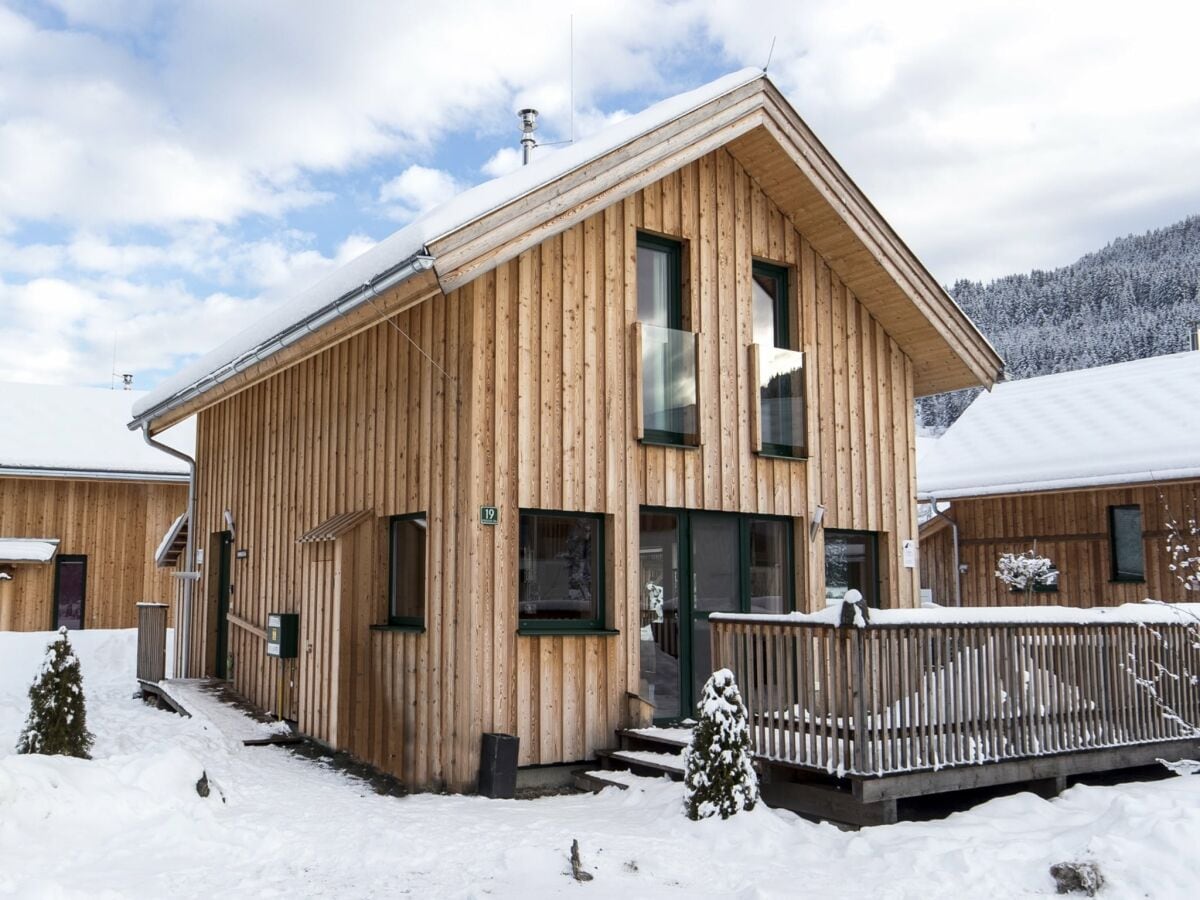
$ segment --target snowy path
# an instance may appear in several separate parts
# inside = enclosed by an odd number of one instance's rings
[[[89,724],[97,739],[94,762],[7,755],[24,717],[24,694],[48,636],[0,634],[0,894],[21,897],[396,897],[791,897],[937,898],[1054,896],[1048,864],[1066,859],[1095,858],[1109,881],[1103,897],[1186,898],[1200,893],[1195,847],[1200,846],[1200,776],[1112,788],[1074,788],[1053,803],[1025,794],[999,800],[941,822],[905,824],[847,833],[762,808],[726,822],[689,823],[680,813],[681,787],[665,781],[639,780],[631,790],[517,802],[428,795],[391,799],[373,793],[363,782],[277,747],[241,747],[202,722],[154,710],[132,699],[133,632],[76,634],[89,704]],[[576,837],[594,882],[578,885],[567,875],[567,851]],[[193,785],[203,769],[226,799],[197,797]]]

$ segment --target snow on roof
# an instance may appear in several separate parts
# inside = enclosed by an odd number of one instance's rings
[[[0,563],[41,563],[48,562],[55,555],[59,543],[58,539],[0,538]]]
[[[673,120],[764,75],[761,69],[750,67],[725,76],[689,92],[673,96],[562,149],[543,154],[528,165],[467,190],[421,216],[235,336],[159,384],[134,404],[133,415],[136,419],[250,351],[286,331],[329,304],[423,252],[428,244],[604,155]]]
[[[143,396],[143,392],[111,390],[97,388],[0,382],[0,473],[7,469],[44,469],[99,473],[176,476],[187,476],[187,466],[175,458],[146,444],[140,434],[126,428],[132,403]],[[194,446],[194,420],[188,420],[164,432],[158,439],[190,455]]]
[[[1181,353],[1005,383],[979,396],[938,441],[935,448],[918,460],[918,494],[941,499],[1193,478],[1200,478],[1200,351]]]

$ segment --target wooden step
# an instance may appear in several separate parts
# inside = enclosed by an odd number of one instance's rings
[[[616,787],[622,790],[628,789],[628,784],[614,776],[618,773],[593,770],[577,770],[574,776],[574,786],[581,791],[596,793],[608,787]]]
[[[678,752],[660,752],[636,750],[617,750],[613,751],[598,751],[596,756],[605,770],[626,770],[638,775],[650,776],[665,775],[675,780],[682,780],[684,775],[684,763],[682,755]]]
[[[616,733],[619,749],[624,750],[664,752],[677,752],[687,746],[690,741],[692,729],[680,727],[653,727],[636,729],[619,729]]]

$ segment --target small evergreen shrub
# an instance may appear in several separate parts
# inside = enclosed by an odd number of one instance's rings
[[[747,712],[732,672],[726,668],[714,673],[706,683],[697,709],[699,721],[685,755],[685,803],[688,817],[697,820],[718,815],[724,820],[740,811],[753,809],[759,797],[757,773],[753,770]]]
[[[39,674],[29,689],[30,711],[16,747],[17,753],[72,756],[87,759],[94,739],[87,728],[85,702],[82,685],[80,664],[68,640],[67,628],[59,628],[58,636],[49,645]]]

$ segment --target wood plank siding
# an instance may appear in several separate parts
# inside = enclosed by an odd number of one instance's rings
[[[235,548],[248,553],[232,562],[232,613],[247,626],[229,629],[235,687],[262,708],[275,709],[279,674],[287,680],[284,709],[303,731],[421,787],[471,788],[477,774],[480,733],[499,730],[519,735],[522,765],[586,760],[627,720],[627,692],[638,688],[639,509],[643,504],[793,516],[796,525],[798,605],[824,605],[822,542],[808,540],[807,521],[817,503],[826,506],[825,527],[880,531],[886,605],[914,605],[918,573],[901,567],[900,542],[916,535],[912,362],[729,151],[708,153],[441,295],[424,301],[198,413],[198,543],[206,549],[204,580],[215,578],[210,534],[226,530],[225,511],[235,520]],[[636,233],[641,229],[685,241],[685,318],[700,335],[700,448],[688,450],[638,444],[632,330],[636,315]],[[603,513],[607,537],[606,618],[612,634],[534,636],[517,633],[518,512],[521,507]],[[750,449],[751,258],[791,267],[795,339],[806,352],[811,428],[809,461],[758,458]],[[387,620],[387,516],[420,512],[428,514],[426,627],[420,632],[370,628]],[[274,610],[300,613],[300,658],[294,666],[266,659],[259,630]],[[212,665],[210,593],[203,584],[196,591],[192,676]],[[373,515],[334,541],[298,544],[295,540],[332,516],[361,510]],[[499,525],[480,525],[481,505],[499,507]]]
[[[960,564],[967,566],[961,581],[962,605],[981,606],[1022,604],[1026,597],[1009,592],[994,575],[1000,554],[1027,552],[1036,543],[1038,554],[1050,558],[1060,570],[1058,592],[1033,594],[1033,603],[1079,607],[1108,606],[1153,599],[1182,602],[1190,599],[1168,565],[1170,561],[1165,542],[1169,511],[1180,523],[1200,510],[1200,481],[953,500],[949,514],[958,522]],[[1113,582],[1108,510],[1110,506],[1135,505],[1141,508],[1146,577],[1144,582]],[[922,526],[920,562],[922,586],[932,589],[935,603],[953,604],[952,532],[948,526],[931,529],[929,524]]]
[[[153,551],[176,517],[184,511],[187,494],[186,484],[75,479],[0,477],[0,537],[58,538],[58,554],[87,556],[84,628],[132,628],[137,624],[137,602],[170,602],[174,586],[168,570],[155,568]],[[0,623],[0,630],[34,631],[53,628],[54,560],[45,564],[11,566],[12,579],[5,605],[11,607]]]

